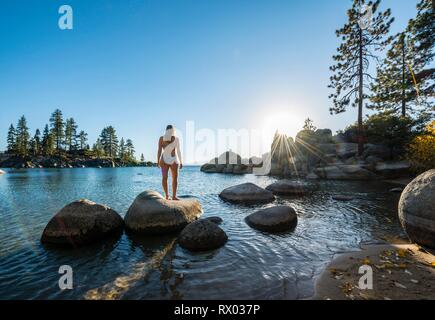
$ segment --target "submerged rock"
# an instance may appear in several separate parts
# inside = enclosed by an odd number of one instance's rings
[[[294,209],[288,206],[277,206],[258,211],[246,217],[245,220],[248,225],[253,228],[261,231],[272,232],[282,232],[290,230],[297,226],[297,217],[296,213]]]
[[[123,221],[117,212],[106,206],[95,203],[89,200],[83,199],[72,203],[66,206],[57,213],[49,222],[44,230],[40,242],[65,246],[80,246],[94,242],[113,234],[120,233],[123,227]]]
[[[403,188],[399,187],[395,188],[390,189],[390,192],[395,193],[401,193],[403,190]]]
[[[220,224],[223,222],[223,219],[217,216],[213,216],[211,217],[206,218],[203,220],[207,220],[219,225]]]
[[[5,174],[6,172],[2,170],[0,170],[0,174]]]
[[[217,224],[210,221],[206,219],[202,219],[194,222],[185,227],[180,234],[178,241],[180,246],[191,251],[203,251],[212,250],[220,247],[224,245],[228,239],[226,234]]]
[[[334,195],[333,194],[332,199],[339,201],[348,201],[353,200],[353,197],[352,196],[344,195]]]
[[[219,197],[225,200],[230,202],[251,203],[264,203],[271,202],[275,200],[275,198],[272,192],[264,189],[252,183],[246,183],[230,187],[224,190],[220,193]]]
[[[273,194],[278,195],[302,195],[306,193],[307,185],[298,181],[294,181],[285,179],[286,180],[280,180],[266,187],[266,190],[270,190]]]
[[[419,244],[428,246],[435,249],[435,168],[422,174],[409,183],[402,193],[399,203],[399,218],[403,227],[409,238]]]
[[[202,209],[199,201],[192,199],[184,199],[176,201],[172,200],[167,200],[157,192],[153,191],[145,191],[138,196],[130,207],[124,219],[126,227],[129,231],[137,232],[147,234],[157,234],[173,232],[181,230],[188,224],[198,219],[202,213]]]

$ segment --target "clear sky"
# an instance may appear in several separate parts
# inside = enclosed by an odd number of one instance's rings
[[[114,125],[120,137],[133,138],[138,154],[144,153],[146,160],[155,160],[157,140],[169,122],[185,132],[185,121],[195,121],[195,129],[258,129],[275,126],[293,136],[302,126],[303,120],[309,116],[319,128],[341,129],[356,120],[356,110],[352,109],[341,115],[329,116],[328,88],[329,70],[338,41],[334,31],[345,23],[350,0],[91,0],[0,0],[0,149],[5,149],[8,126],[22,115],[26,115],[32,132],[38,127],[42,130],[54,108],[60,108],[66,117],[74,117],[82,129],[89,133],[90,143],[94,142],[104,126]],[[417,0],[382,0],[382,8],[390,7],[396,20],[392,29],[393,33],[402,30],[409,19],[415,16]],[[74,29],[61,31],[58,27],[58,9],[63,4],[70,4],[74,11]]]

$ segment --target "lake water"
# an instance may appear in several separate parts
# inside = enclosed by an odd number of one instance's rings
[[[72,250],[49,249],[41,245],[39,241],[43,229],[52,216],[65,205],[77,199],[85,198],[108,205],[124,216],[135,197],[146,189],[161,190],[159,168],[73,169],[10,170],[0,177],[0,299],[242,299],[308,299],[313,293],[314,277],[319,274],[335,253],[356,249],[361,242],[378,242],[385,238],[402,234],[396,212],[399,195],[390,193],[391,185],[381,182],[344,182],[332,181],[310,182],[313,191],[304,197],[279,198],[272,204],[249,207],[224,203],[217,195],[226,187],[249,181],[264,187],[277,179],[270,177],[260,177],[252,175],[238,176],[200,173],[199,167],[186,167],[181,171],[179,195],[197,197],[204,209],[204,216],[220,216],[224,221],[221,226],[230,238],[225,246],[217,250],[203,253],[191,253],[177,246],[174,235],[162,237],[131,237],[124,234],[119,238],[89,247]],[[245,216],[258,209],[277,204],[291,205],[298,213],[298,227],[292,232],[272,235],[251,229],[244,221]],[[60,265],[70,265],[73,269],[74,290],[61,291],[58,285]],[[349,202],[333,201],[330,196],[337,193],[353,195],[355,199]]]

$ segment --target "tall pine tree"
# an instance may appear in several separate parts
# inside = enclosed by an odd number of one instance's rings
[[[62,149],[62,147],[65,135],[65,130],[64,132],[65,124],[63,118],[62,110],[56,109],[51,116],[50,121],[51,127],[51,131],[53,138],[55,142],[56,151],[59,153]]]
[[[101,143],[103,148],[106,155],[111,158],[115,158],[117,156],[118,152],[118,139],[117,137],[115,128],[112,126],[108,126],[102,130],[102,132],[100,136]]]
[[[78,126],[73,118],[70,118],[66,120],[65,127],[65,145],[68,149],[68,151],[76,150],[77,146],[77,130]]]
[[[342,42],[338,48],[337,54],[332,57],[337,63],[330,67],[333,74],[330,79],[330,84],[328,87],[336,90],[328,97],[333,99],[333,105],[330,109],[331,114],[344,113],[349,106],[358,107],[358,154],[361,155],[363,151],[363,113],[364,101],[368,96],[364,91],[369,88],[368,83],[373,78],[368,72],[370,61],[377,58],[375,51],[383,49],[390,40],[387,36],[391,24],[394,20],[391,16],[391,10],[379,11],[380,0],[374,2],[370,1],[366,5],[365,0],[354,0],[352,7],[347,11],[348,18],[348,22],[340,29],[336,31],[336,35],[340,38]],[[367,17],[370,21],[366,26],[364,20]]]
[[[11,124],[8,131],[7,140],[7,149],[8,153],[12,154],[16,152],[16,131],[13,125],[14,124]]]
[[[29,142],[30,138],[29,129],[27,126],[27,121],[24,115],[19,120],[17,125],[16,134],[16,143],[17,153],[22,156],[27,156],[28,154],[29,146]]]

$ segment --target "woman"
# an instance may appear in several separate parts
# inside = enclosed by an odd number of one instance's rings
[[[175,136],[175,130],[172,125],[168,125],[165,132],[164,136],[160,137],[158,147],[158,160],[157,162],[162,171],[162,184],[167,200],[170,200],[168,189],[168,175],[169,169],[171,169],[172,181],[172,191],[173,195],[172,200],[180,200],[177,198],[178,176],[178,170],[183,168],[181,155],[179,138]]]

